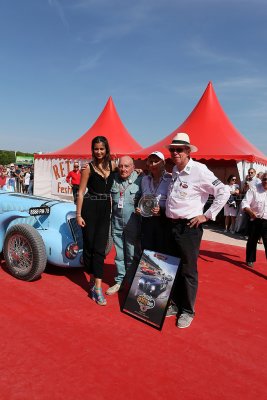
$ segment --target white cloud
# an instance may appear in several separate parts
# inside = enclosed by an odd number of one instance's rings
[[[266,78],[262,77],[233,77],[233,78],[220,81],[218,82],[217,80],[216,85],[217,87],[226,88],[235,88],[247,90],[247,89],[251,90],[252,89],[266,89],[267,87],[267,82]]]
[[[83,12],[90,14],[91,17],[95,16],[101,23],[96,27],[94,29],[91,39],[91,43],[98,43],[116,37],[121,37],[137,30],[141,26],[160,18],[159,14],[155,13],[159,7],[163,6],[163,0],[157,1],[147,0],[146,2],[138,0],[134,2],[118,0],[111,1],[109,0],[81,0],[79,1],[75,1],[71,6],[72,9],[78,9]],[[99,18],[102,14],[109,15],[109,18],[102,20]]]
[[[99,52],[93,56],[89,56],[81,60],[80,64],[79,65],[76,70],[79,71],[84,71],[91,70],[95,68],[99,65],[99,60],[101,59],[103,52]]]
[[[57,14],[58,14],[61,21],[65,27],[69,27],[69,23],[67,19],[63,8],[59,1],[60,0],[48,0],[49,5],[56,10]]]
[[[232,55],[221,52],[216,51],[210,48],[204,41],[199,38],[193,38],[192,40],[186,43],[186,50],[187,54],[196,58],[199,60],[201,59],[205,61],[206,64],[212,63],[217,64],[221,63],[238,64],[247,64],[247,62],[244,58],[236,57]]]

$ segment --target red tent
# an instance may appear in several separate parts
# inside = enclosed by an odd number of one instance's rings
[[[131,136],[123,124],[116,110],[115,106],[111,97],[110,96],[102,112],[92,127],[73,143],[66,147],[57,151],[49,153],[35,155],[35,159],[41,158],[44,159],[62,159],[89,158],[91,155],[91,142],[94,137],[100,135],[107,137],[108,138],[112,154],[122,155],[142,149],[138,142]]]
[[[170,144],[176,133],[181,132],[185,132],[189,134],[191,143],[198,147],[198,152],[192,154],[193,158],[198,160],[202,159],[209,160],[245,160],[249,162],[257,162],[267,164],[267,160],[266,156],[241,135],[228,118],[218,100],[211,82],[210,81],[207,87],[201,98],[196,106],[188,117],[177,129],[160,141],[131,155],[135,158],[146,158],[152,152],[156,150],[163,152],[166,157],[170,157],[169,152],[166,146]]]

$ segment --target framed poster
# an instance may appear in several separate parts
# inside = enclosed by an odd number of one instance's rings
[[[158,329],[161,329],[164,321],[171,292],[180,263],[180,258],[179,258],[149,250],[144,250],[135,274],[128,294],[125,301],[122,311],[153,326]]]

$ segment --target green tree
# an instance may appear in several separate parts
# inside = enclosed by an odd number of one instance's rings
[[[5,165],[9,165],[7,164],[14,163],[15,161],[15,152],[13,151],[4,150],[0,150],[0,164]]]

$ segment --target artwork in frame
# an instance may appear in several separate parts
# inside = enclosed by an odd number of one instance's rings
[[[149,250],[144,250],[135,274],[129,291],[124,304],[122,311],[142,321],[147,323],[160,330],[162,328],[175,278],[180,264],[180,258],[179,258]]]

